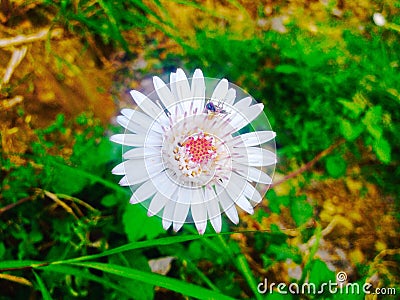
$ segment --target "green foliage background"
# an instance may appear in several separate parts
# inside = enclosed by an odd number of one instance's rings
[[[185,225],[181,233],[165,232],[158,218],[148,218],[142,206],[127,204],[131,191],[118,186],[110,171],[121,159],[121,149],[108,141],[108,136],[119,129],[102,123],[89,111],[72,118],[60,113],[49,127],[34,128],[34,139],[22,155],[23,164],[15,163],[12,153],[4,152],[5,138],[1,145],[0,252],[0,281],[1,299],[54,299],[140,299],[169,298],[230,299],[234,298],[277,299],[284,298],[277,293],[262,295],[257,292],[257,286],[266,276],[270,280],[301,283],[312,282],[319,286],[324,282],[335,279],[335,272],[316,254],[325,235],[318,210],[322,209],[305,191],[315,182],[354,179],[353,170],[357,166],[357,180],[376,186],[382,198],[391,200],[387,214],[393,217],[392,226],[398,226],[399,194],[400,116],[399,31],[376,27],[368,14],[366,19],[359,16],[363,31],[339,22],[357,18],[345,9],[341,20],[331,15],[319,24],[321,34],[307,30],[294,18],[285,24],[286,32],[282,33],[269,29],[254,30],[251,35],[237,30],[240,24],[234,24],[201,1],[106,1],[42,1],[33,9],[38,13],[53,13],[52,26],[62,26],[72,35],[80,37],[85,47],[114,52],[124,51],[129,62],[141,57],[151,63],[136,72],[143,76],[147,72],[159,74],[180,66],[190,71],[200,66],[209,77],[224,77],[246,89],[267,107],[266,113],[277,136],[277,149],[280,160],[278,174],[290,174],[328,149],[307,171],[301,174],[301,180],[289,185],[287,194],[272,190],[267,194],[268,206],[261,207],[239,228],[233,227],[224,219],[223,234],[213,234],[210,228],[204,236],[199,236],[191,225]],[[383,249],[371,249],[368,259],[354,265],[351,281],[363,283],[378,273],[380,286],[393,287],[400,293],[398,227],[392,242]],[[209,18],[188,31],[172,18],[172,5],[183,9],[191,9]],[[150,272],[149,260],[173,256],[168,276]],[[251,11],[252,6],[246,2],[226,1],[225,5],[235,14]],[[381,6],[391,12],[390,21],[400,24],[399,6],[382,2]],[[300,278],[281,275],[288,270],[278,268],[290,262],[300,267]],[[264,221],[270,216],[278,216],[296,235],[272,222],[265,226]],[[341,295],[300,295],[305,299],[340,299]],[[263,8],[268,4],[260,3],[252,18],[269,19]],[[382,250],[397,267],[382,267]],[[2,95],[11,95],[15,86],[2,86]],[[15,113],[20,119],[25,117],[25,111],[20,107]],[[283,1],[272,8],[278,14],[284,6]],[[142,43],[140,53],[135,53],[134,43]],[[348,299],[361,299],[366,295],[347,295]],[[334,39],[323,30],[339,32]],[[169,48],[162,43],[165,38],[174,45]],[[225,24],[219,30],[209,24]],[[261,226],[261,231],[246,223]]]

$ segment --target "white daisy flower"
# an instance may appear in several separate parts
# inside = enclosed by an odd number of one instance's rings
[[[373,19],[374,23],[378,26],[385,26],[386,24],[386,20],[384,16],[380,13],[374,13],[373,15]]]
[[[118,123],[126,129],[124,134],[113,135],[110,140],[131,148],[123,152],[124,161],[112,170],[113,174],[123,175],[119,185],[131,187],[133,194],[130,200],[132,204],[141,203],[147,208],[149,216],[157,215],[161,217],[163,226],[166,231],[171,225],[176,232],[187,222],[194,222],[199,233],[204,234],[208,219],[216,232],[220,232],[222,224],[221,215],[223,211],[234,224],[240,222],[236,206],[252,215],[254,211],[253,206],[259,203],[272,182],[271,178],[276,164],[275,145],[275,132],[271,131],[268,120],[263,112],[263,104],[257,103],[242,90],[225,79],[220,80],[204,78],[201,70],[197,69],[189,81],[182,69],[177,69],[176,73],[170,73],[170,85],[165,84],[158,76],[153,77],[155,91],[147,96],[133,89],[131,94],[139,109],[123,109],[117,119]]]

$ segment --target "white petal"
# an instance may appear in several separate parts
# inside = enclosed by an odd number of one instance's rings
[[[236,90],[232,88],[230,88],[227,93],[225,97],[225,103],[229,105],[233,105],[234,102],[236,98]]]
[[[216,233],[220,232],[222,227],[221,214],[219,206],[219,200],[215,192],[211,187],[207,186],[205,189],[205,199],[207,210],[208,215],[211,223]]]
[[[258,117],[258,116],[263,110],[264,105],[262,103],[258,103],[249,107],[246,109],[241,110],[235,114],[236,113],[232,113],[233,115],[232,119],[230,123],[230,124],[236,132],[251,122]]]
[[[133,115],[136,111],[132,109],[125,108],[121,110],[122,115],[126,116],[129,119],[131,119]],[[146,117],[148,117],[147,115]]]
[[[241,195],[237,200],[235,203],[237,205],[243,210],[247,212],[248,214],[252,214],[254,213],[254,209],[247,199],[246,199],[244,195]]]
[[[268,150],[262,148],[256,147],[247,147],[243,148],[234,148],[232,155],[232,159],[237,162],[251,166],[267,166],[271,165],[276,164],[277,160],[276,159],[276,155],[272,152]]]
[[[144,201],[146,200],[155,194],[156,190],[156,189],[151,181],[150,180],[145,182],[133,193],[133,194],[130,200],[130,203],[133,204],[139,203]]]
[[[276,133],[272,131],[255,131],[257,132],[244,133],[246,134],[239,135],[235,137],[226,144],[233,146],[234,147],[246,147],[260,145],[266,142],[271,140],[276,137]]]
[[[186,75],[182,69],[178,68],[176,72],[176,92],[178,97],[178,101],[180,101],[183,108],[185,112],[188,112],[190,108],[191,104],[191,93],[189,83],[187,78]]]
[[[126,161],[123,162],[114,167],[111,172],[113,173],[111,174],[118,175],[125,175],[126,173]]]
[[[146,136],[142,134],[117,134],[110,137],[110,140],[116,143],[128,146],[139,147],[150,146],[157,147],[161,147],[162,145],[162,137],[158,135],[153,135],[149,133],[147,136]]]
[[[166,230],[170,227],[172,223],[173,215],[175,207],[175,202],[173,201],[168,201],[165,206],[163,212],[162,220],[163,228]]]
[[[157,214],[166,204],[170,200],[161,193],[156,193],[156,194],[151,201],[150,205],[148,209],[148,216],[150,216],[150,217]]]
[[[161,133],[163,133],[161,126],[150,117],[147,115],[139,111],[130,109],[122,109],[121,112],[130,122],[134,122],[134,123],[138,124],[144,128],[150,128],[155,131]]]
[[[203,74],[201,70],[200,69],[196,69],[193,75],[191,87],[191,94],[193,98],[193,111],[197,110],[198,114],[199,113],[204,109],[205,101],[205,83]]]
[[[232,201],[229,200],[229,197],[226,192],[223,192],[220,197],[220,203],[223,210],[229,219],[236,225],[239,223],[239,217],[235,206]]]
[[[224,100],[228,91],[228,80],[224,78],[225,79],[221,79],[215,88],[211,97],[211,101],[220,102]]]
[[[206,207],[204,202],[204,198],[203,191],[199,189],[192,191],[192,198],[191,211],[194,222],[199,234],[204,234],[207,224],[207,212]]]
[[[176,232],[178,232],[182,227],[185,222],[186,219],[189,211],[190,205],[188,204],[181,203],[177,202],[176,204],[175,202],[175,207],[173,221],[173,230]]]
[[[155,76],[153,78],[153,83],[156,91],[162,103],[167,107],[175,103],[176,102],[175,97],[171,91],[166,85],[159,77]]]
[[[178,191],[173,218],[173,227],[174,231],[178,232],[185,222],[189,211],[192,192],[193,191],[189,189],[184,187],[179,187]]]
[[[254,209],[244,196],[244,191],[246,184],[247,180],[242,177],[234,173],[232,173],[228,184],[225,188],[228,194],[231,198],[240,208],[244,210],[250,214],[254,214]]]
[[[232,165],[234,169],[239,174],[245,178],[249,181],[258,182],[264,184],[272,184],[272,178],[265,173],[256,168],[252,167],[250,167],[234,162],[233,161]]]
[[[232,200],[226,192],[223,187],[221,187],[218,185],[216,185],[217,193],[219,197],[220,203],[222,209],[228,217],[234,224],[238,224],[239,223],[239,219],[237,211],[233,201]]]
[[[170,74],[170,85],[171,91],[174,96],[175,100],[178,101],[178,96],[176,88],[176,73],[172,72]]]
[[[169,175],[167,175],[165,171],[158,176],[152,178],[153,183],[157,188],[157,190],[169,199],[172,199],[178,187],[175,182],[174,182],[170,179]]]
[[[162,109],[158,106],[146,96],[138,91],[135,90],[131,90],[130,93],[132,97],[140,108],[148,115],[154,119],[156,119],[159,114],[162,113]]]
[[[133,185],[128,179],[125,175],[119,182],[119,185],[122,186],[129,186]],[[147,179],[144,178],[143,180],[136,183],[137,184],[141,183],[147,180]]]
[[[141,147],[145,146],[144,145],[145,136],[142,134],[117,134],[110,137],[110,141],[120,144],[130,146]]]
[[[257,204],[261,202],[262,200],[262,198],[259,192],[248,182],[246,182],[246,185],[244,190],[244,194],[248,199]]]
[[[158,159],[153,162],[149,161],[154,158],[149,158],[145,160],[129,160],[122,163],[116,166],[112,171],[113,174],[120,175],[126,175],[120,180],[120,185],[126,186],[127,185],[132,185],[140,183],[150,178],[151,178],[160,173],[164,170],[164,166],[162,162]]]
[[[141,125],[140,124],[129,121],[129,119],[124,116],[118,116],[117,119],[118,124],[119,124],[126,129],[133,133],[140,133],[144,135],[147,132],[148,128],[146,128]]]
[[[160,149],[150,148],[151,147],[147,147],[145,148],[134,148],[124,153],[123,156],[124,159],[141,159],[154,156],[159,156],[162,154],[161,153]]]
[[[116,166],[112,169],[112,173],[116,175],[135,174],[143,176],[148,175],[151,177],[156,173],[160,173],[163,169],[163,163],[160,156],[155,156],[153,157],[149,157],[145,159],[141,160],[128,160],[121,163]]]
[[[235,173],[231,173],[231,175],[225,187],[225,189],[232,200],[234,202],[236,202],[238,197],[243,194],[244,189],[246,180],[241,176]]]
[[[238,111],[242,111],[240,110],[246,109],[250,106],[252,102],[252,98],[250,97],[246,97],[242,99],[237,102],[234,106]]]

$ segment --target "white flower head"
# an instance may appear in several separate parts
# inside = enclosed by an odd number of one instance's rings
[[[181,68],[170,74],[170,85],[165,84],[158,76],[153,77],[155,91],[147,96],[136,90],[131,90],[131,95],[138,106],[137,110],[123,109],[117,119],[118,123],[126,129],[124,134],[113,135],[110,140],[131,148],[123,150],[124,161],[112,170],[113,174],[124,175],[119,184],[123,186],[130,186],[133,192],[130,203],[141,203],[147,208],[149,216],[157,215],[161,217],[164,229],[168,229],[172,225],[174,230],[178,231],[184,223],[194,222],[199,233],[204,234],[208,219],[216,232],[220,232],[222,224],[221,216],[223,212],[236,225],[239,221],[237,206],[251,215],[254,211],[253,206],[259,203],[271,184],[276,162],[275,145],[275,132],[271,131],[269,123],[263,111],[263,104],[257,103],[241,89],[224,79],[218,80],[204,77],[200,69],[195,70],[192,78],[188,79]]]
[[[384,16],[380,13],[374,13],[373,15],[373,19],[374,23],[378,26],[382,26],[386,25],[386,20]]]

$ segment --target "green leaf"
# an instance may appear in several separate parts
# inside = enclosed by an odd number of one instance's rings
[[[110,207],[114,206],[118,203],[118,199],[116,195],[114,194],[109,194],[102,198],[101,203],[102,205],[106,207]]]
[[[338,155],[334,155],[336,156],[329,156],[326,160],[326,168],[330,176],[334,178],[338,178],[345,175],[347,167],[346,161],[340,156]]]
[[[50,166],[48,166],[49,174],[51,174],[49,186],[50,186],[52,191],[59,193],[71,195],[75,194],[81,191],[90,181],[86,178],[79,175],[78,169],[67,166],[60,164],[54,165],[52,161]]]
[[[382,138],[378,139],[380,140],[375,141],[372,146],[379,160],[384,163],[389,163],[391,160],[391,147],[389,143],[386,139]]]
[[[37,282],[40,290],[42,294],[43,299],[46,300],[50,300],[52,299],[51,296],[44,283],[38,274],[33,270],[32,270],[36,279]]]
[[[189,283],[165,276],[153,273],[147,272],[142,271],[120,266],[111,264],[91,262],[84,262],[82,263],[72,263],[75,265],[96,269],[111,274],[117,275],[122,277],[134,279],[151,285],[155,283],[159,286],[188,296],[193,297],[200,299],[233,299],[229,297],[217,292],[209,290],[205,288]]]
[[[292,74],[297,73],[299,72],[299,68],[292,65],[284,64],[280,65],[278,65],[275,69],[276,72],[286,74]]]
[[[290,207],[290,211],[293,218],[297,226],[300,226],[309,220],[313,214],[313,208],[307,201],[305,196],[301,197],[297,197],[293,198]]]
[[[273,213],[278,213],[278,215],[281,211],[281,206],[287,207],[289,205],[291,197],[289,196],[279,196],[272,190],[268,193],[267,197],[268,201],[268,206]]]
[[[160,218],[156,217],[148,217],[145,208],[139,204],[133,205],[128,203],[124,212],[122,221],[124,225],[125,231],[129,241],[133,242],[143,238],[152,239],[161,234],[165,232],[161,224]]]
[[[369,109],[366,113],[362,121],[364,125],[365,125],[367,130],[373,138],[378,139],[380,139],[382,135],[382,127],[381,123],[382,115],[382,110],[381,106],[374,106]]]
[[[359,117],[362,112],[363,112],[365,108],[365,104],[361,103],[358,103],[341,98],[339,98],[336,100],[340,103],[347,109],[352,113],[352,117],[355,118]]]
[[[364,128],[363,124],[359,123],[357,124],[353,124],[348,121],[344,119],[340,119],[340,131],[344,138],[347,140],[351,142],[358,138],[361,133],[363,132]]]
[[[322,261],[318,259],[317,259],[312,262],[312,264],[310,270],[309,277],[309,281],[310,283],[314,283],[317,287],[321,285],[322,283],[326,283],[330,280],[334,282],[335,282],[335,273],[328,268],[325,262]]]
[[[86,180],[90,182],[91,183],[99,183],[117,192],[119,192],[123,194],[129,194],[129,190],[116,184],[117,183],[111,182],[106,180],[101,177],[84,170],[75,168],[71,166],[69,166],[63,163],[61,163],[54,159],[50,160],[51,164],[52,165],[48,168],[68,169],[73,170],[75,172],[75,176],[80,177],[82,177],[82,180]],[[66,194],[64,193],[59,193],[62,194]]]
[[[192,242],[191,242],[187,250],[188,257],[189,257],[193,260],[198,260],[204,257],[207,252],[206,249],[207,251],[206,247],[202,241],[194,241]]]
[[[292,259],[293,261],[297,263],[301,263],[301,257],[298,252],[296,248],[292,247],[291,247],[285,243],[278,245],[277,244],[273,244],[269,245],[268,249],[268,253],[269,253],[273,254],[277,262],[278,261],[284,261],[288,259]]]

